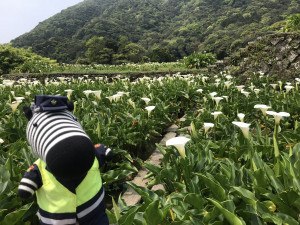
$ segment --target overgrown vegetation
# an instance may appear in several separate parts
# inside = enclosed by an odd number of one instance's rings
[[[87,73],[112,72],[131,72],[154,71],[164,71],[185,70],[185,65],[180,62],[158,63],[143,63],[139,64],[131,63],[123,63],[119,65],[99,64],[93,64],[99,62],[100,63],[105,61],[97,61],[98,58],[104,59],[104,55],[100,56],[95,54],[95,61],[88,61],[87,64],[71,64],[57,63],[56,60],[51,60],[47,58],[42,57],[34,53],[32,53],[31,49],[22,49],[11,47],[11,45],[0,45],[0,74],[19,73]],[[92,56],[90,56],[89,60],[92,60]]]
[[[48,72],[58,65],[55,60],[50,60],[52,59],[42,57],[32,52],[30,48],[28,49],[21,49],[12,47],[9,45],[0,45],[0,74],[4,74],[9,73],[12,71],[17,71],[23,73],[31,72],[32,73]]]
[[[213,54],[209,53],[200,53],[202,52],[195,54],[191,54],[190,56],[186,57],[184,57],[183,62],[184,63],[186,67],[191,68],[205,68],[211,65],[215,64],[216,60],[215,56]]]
[[[94,37],[106,39],[106,47],[100,49],[102,57],[96,60],[114,63],[144,61],[148,60],[162,62],[178,60],[195,52],[210,52],[215,54],[219,60],[259,36],[281,30],[285,27],[285,19],[300,11],[300,5],[298,0],[247,0],[186,0],[182,1],[178,0],[85,0],[77,5],[69,8],[54,16],[40,23],[36,28],[12,41],[13,46],[20,47],[32,47],[32,51],[46,57],[55,59],[59,62],[73,63],[91,57],[92,53],[88,50]],[[127,46],[120,46],[113,44],[123,42],[123,36],[128,40]]]
[[[300,219],[300,141],[299,112],[300,108],[299,79],[291,80],[277,80],[266,75],[254,74],[242,85],[237,79],[225,73],[206,75],[177,74],[156,78],[144,77],[132,82],[120,76],[112,81],[102,77],[91,78],[85,75],[77,79],[70,77],[57,77],[53,79],[45,79],[43,84],[35,80],[22,79],[14,81],[0,79],[2,100],[0,106],[0,225],[33,225],[38,224],[36,213],[37,209],[34,197],[26,200],[17,197],[17,187],[24,172],[36,159],[26,142],[25,128],[28,121],[22,114],[22,105],[29,105],[36,94],[67,95],[74,104],[74,114],[82,124],[84,129],[94,143],[102,143],[111,147],[115,157],[101,170],[107,197],[113,188],[117,188],[121,191],[126,179],[138,170],[135,166],[148,168],[149,172],[145,178],[150,178],[147,188],[127,182],[142,198],[142,203],[129,207],[120,196],[113,210],[107,210],[110,224],[125,225],[246,225],[251,224],[274,225],[299,225]],[[184,143],[167,141],[166,146],[157,145],[163,156],[161,165],[157,166],[142,161],[142,157],[156,140],[160,139],[168,126],[174,122],[178,126],[177,133],[180,140],[184,139]],[[150,190],[156,183],[164,186],[163,190]],[[178,120],[184,113],[185,121]]]
[[[295,14],[289,17],[288,18],[286,22],[286,25],[284,31],[289,32],[300,32],[300,14]]]

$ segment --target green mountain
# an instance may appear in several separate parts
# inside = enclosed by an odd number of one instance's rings
[[[42,22],[31,31],[13,40],[11,44],[15,47],[31,47],[33,52],[49,58],[56,59],[60,62],[74,62],[78,59],[86,57],[87,48],[86,43],[93,37],[104,37],[109,43],[113,43],[112,50],[117,53],[120,46],[120,37],[127,37],[128,41],[143,47],[149,56],[154,49],[167,49],[174,59],[179,59],[194,52],[203,51],[215,53],[218,59],[222,59],[238,48],[243,47],[249,42],[262,35],[279,31],[284,25],[284,20],[289,16],[300,11],[300,0],[86,0],[65,10]]]

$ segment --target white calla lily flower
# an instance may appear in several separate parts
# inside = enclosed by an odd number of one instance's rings
[[[150,117],[151,111],[153,111],[155,108],[155,106],[148,106],[145,108],[148,112],[148,116]]]
[[[82,92],[86,95],[87,99],[88,98],[89,94],[93,92],[92,90],[86,90]]]
[[[166,141],[166,146],[172,146],[176,147],[182,158],[185,158],[186,157],[185,150],[185,145],[188,141],[192,140],[191,139],[184,137],[175,137],[173,138],[172,138]]]
[[[261,104],[257,104],[253,107],[256,108],[257,108],[261,110],[264,116],[266,116],[266,114],[267,110],[271,108],[272,107],[265,105]]]
[[[222,112],[218,111],[216,111],[210,114],[214,116],[214,120],[216,120],[218,116],[222,114]]]
[[[71,94],[72,96],[73,90],[72,89],[68,89],[64,91],[67,92],[67,97],[70,101],[71,97]]]
[[[26,98],[22,97],[14,97],[17,102],[22,103],[22,101]]]
[[[260,90],[261,89],[254,89],[254,92],[257,96],[259,94]]]
[[[287,94],[291,89],[295,88],[294,87],[290,85],[286,85],[285,87],[286,91]]]
[[[236,87],[239,92],[243,91],[241,90],[246,86],[242,85],[238,85],[240,86],[236,86]]]
[[[96,96],[98,100],[101,100],[101,96],[102,90],[97,90],[93,91],[93,92],[95,96]]]
[[[224,83],[227,89],[228,88],[232,85],[232,82],[230,81],[225,81]]]
[[[226,102],[228,102],[228,98],[230,97],[227,96],[223,96],[221,97],[225,98]]]
[[[145,102],[147,106],[150,100],[150,98],[144,97],[140,99],[144,100],[142,101],[146,101]]]
[[[212,123],[204,123],[204,129],[205,129],[204,133],[206,134],[210,128],[214,127],[214,124]]]
[[[231,75],[226,75],[225,78],[229,80],[233,78]]]
[[[278,84],[270,84],[274,90],[275,90]]]
[[[232,123],[240,128],[244,136],[244,137],[248,139],[249,137],[249,128],[251,124],[242,122],[235,121],[233,122]]]
[[[289,117],[290,115],[289,113],[285,112],[279,112],[279,113],[272,111],[268,111],[266,112],[269,116],[270,115],[274,116],[275,122],[276,126],[277,125],[279,124],[281,119],[284,117]]]
[[[214,101],[215,100],[217,107],[219,104],[219,102],[224,98],[222,97],[214,97]]]
[[[19,106],[20,102],[21,101],[14,101],[11,103],[7,103],[11,108],[13,113],[16,111],[18,106]]]
[[[242,88],[241,93],[245,95],[247,99],[249,96],[250,92],[244,91]]]
[[[112,96],[114,101],[118,102],[122,96],[123,95],[117,94],[116,94]]]
[[[216,94],[217,96],[217,92],[212,92],[208,94],[211,96],[212,100]]]
[[[245,122],[244,121],[245,114],[241,113],[238,113],[237,115],[241,122]]]

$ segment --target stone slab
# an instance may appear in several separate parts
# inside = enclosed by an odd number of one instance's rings
[[[167,132],[175,132],[179,127],[175,124],[171,125],[167,130]]]
[[[125,202],[127,206],[133,206],[137,204],[141,201],[141,196],[135,191],[134,191],[130,186],[122,196],[122,198]],[[138,186],[146,187],[149,180],[150,179],[145,179],[143,178],[147,175],[148,171],[146,168],[142,168],[138,173],[132,181],[132,183],[136,184]],[[176,137],[176,133],[175,133],[178,128],[178,126],[174,124],[167,129],[171,132],[166,133],[162,139],[159,144],[164,146],[166,143],[166,141],[174,137]],[[154,165],[158,166],[162,163],[161,162],[160,160],[163,156],[160,151],[156,148],[152,155],[151,155],[147,161],[148,162]],[[158,185],[154,185],[152,188],[153,191],[158,190],[164,190],[164,189],[163,185],[159,184]]]

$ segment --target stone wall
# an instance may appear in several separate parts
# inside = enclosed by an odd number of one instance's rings
[[[283,78],[291,79],[300,76],[300,33],[281,33],[279,34],[272,34],[262,37],[258,37],[255,41],[251,42],[244,48],[240,49],[229,57],[225,58],[223,61],[219,61],[215,67],[219,70],[229,70],[233,75],[240,76],[247,76],[247,74],[260,71],[271,76],[277,76]]]

